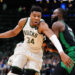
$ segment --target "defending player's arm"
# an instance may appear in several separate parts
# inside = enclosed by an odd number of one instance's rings
[[[14,29],[7,31],[3,33],[0,33],[0,38],[10,38],[16,36],[18,33],[19,35],[19,33],[22,29],[26,21],[26,18],[21,19],[18,23],[18,24]]]
[[[73,64],[73,62],[68,55],[65,54],[59,41],[57,37],[53,32],[48,26],[46,23],[42,22],[40,26],[40,31],[46,35],[51,41],[54,45],[58,51],[58,53],[59,53],[62,60],[65,65],[66,63],[66,65],[68,68],[72,66],[69,64]]]

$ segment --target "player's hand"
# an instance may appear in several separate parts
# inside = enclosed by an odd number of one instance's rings
[[[61,59],[64,64],[65,65],[66,65],[69,70],[69,67],[72,67],[73,64],[74,66],[74,61],[66,54],[63,52],[61,52],[60,55]]]

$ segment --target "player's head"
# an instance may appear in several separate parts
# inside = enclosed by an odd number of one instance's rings
[[[42,8],[39,6],[32,6],[30,13],[30,15],[31,21],[33,25],[38,25],[42,16]]]
[[[65,14],[65,10],[61,8],[58,8],[54,10],[52,16],[51,15],[51,20],[54,20],[55,21],[64,19]]]

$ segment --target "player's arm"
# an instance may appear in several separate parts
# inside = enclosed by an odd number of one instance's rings
[[[57,37],[52,30],[48,27],[47,23],[43,22],[41,22],[40,25],[40,32],[46,35],[49,39],[50,41],[51,39],[51,41],[57,49],[59,53],[62,52],[64,52],[60,43]]]
[[[54,22],[52,26],[52,29],[53,31],[57,36],[59,39],[59,32],[63,32],[65,30],[65,26],[62,22],[58,21],[56,22]],[[73,62],[71,58],[66,54],[63,52],[61,52],[60,55],[61,59],[64,64],[66,64],[67,67],[71,67],[70,63],[71,64],[73,64]]]
[[[42,22],[40,26],[40,31],[46,35],[51,41],[54,45],[58,51],[59,54],[64,64],[66,64],[67,67],[71,67],[70,63],[71,64],[73,64],[73,62],[68,55],[65,54],[61,45],[57,37],[54,33],[48,26],[45,22]]]
[[[19,21],[17,26],[13,29],[5,32],[4,33],[0,33],[0,38],[10,38],[15,36],[19,34],[19,33],[22,29],[26,21],[26,18],[22,18],[24,19],[20,19],[20,21]]]

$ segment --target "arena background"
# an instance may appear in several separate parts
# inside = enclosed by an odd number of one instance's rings
[[[3,32],[7,31],[8,30],[13,29],[17,24],[19,20],[20,19],[24,17],[28,17],[29,16],[29,12],[32,5],[40,5],[43,9],[43,16],[42,16],[49,25],[49,26],[51,25],[50,22],[50,18],[52,13],[54,9],[60,7],[68,11],[66,21],[73,29],[75,34],[75,1],[73,0],[0,0],[0,33]],[[0,59],[5,56],[6,58],[6,56],[10,56],[12,54],[15,47],[18,42],[23,41],[23,34],[21,30],[20,34],[15,37],[8,39],[0,39]]]

